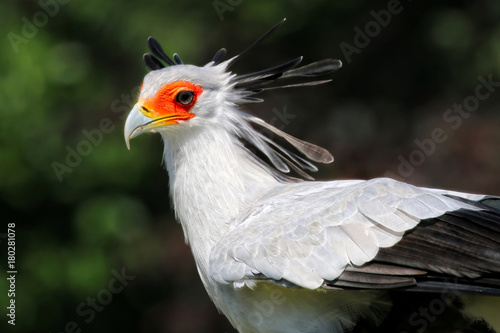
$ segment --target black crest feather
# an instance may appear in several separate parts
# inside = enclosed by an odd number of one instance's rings
[[[337,59],[326,59],[296,68],[302,60],[302,56],[291,60],[270,68],[247,74],[239,75],[234,76],[232,80],[235,84],[234,89],[243,90],[251,94],[259,93],[265,90],[281,88],[308,86],[322,84],[329,82],[331,80],[320,80],[289,84],[282,84],[271,86],[267,86],[279,79],[295,78],[299,77],[308,78],[329,74],[337,70],[342,67],[341,61]],[[182,61],[177,53],[173,53],[173,60],[167,55],[157,40],[152,37],[148,37],[148,45],[152,54],[144,54],[144,60],[147,67],[152,71],[161,69],[167,66],[183,65]],[[286,20],[284,18],[238,55],[233,58],[226,64],[227,69],[243,56],[275,32]],[[211,61],[213,66],[219,65],[223,60],[228,52],[222,47],[214,56]],[[247,102],[255,102],[260,100],[249,97],[246,98]]]
[[[333,162],[333,157],[327,150],[315,145],[298,139],[286,133],[258,118],[245,113],[240,112],[246,121],[237,124],[240,138],[259,150],[268,158],[270,163],[276,168],[276,172],[288,173],[292,169],[301,177],[307,179],[314,179],[305,171],[317,171],[316,166],[310,162],[329,163]],[[269,89],[309,86],[327,83],[332,80],[311,80],[311,78],[331,73],[341,68],[342,64],[340,60],[334,59],[326,59],[300,67],[296,67],[302,62],[303,57],[298,57],[270,68],[243,75],[233,75],[231,79],[234,89],[241,91],[244,97],[239,102],[246,103],[262,102],[262,99],[250,96]],[[149,36],[148,43],[151,54],[144,54],[144,60],[147,66],[151,71],[159,70],[168,66],[184,65],[177,52],[173,54],[173,59],[168,56],[155,38]],[[244,55],[254,48],[271,35],[285,22],[284,18],[242,52],[225,63],[226,70]],[[253,126],[259,127],[282,138],[298,150],[305,158],[285,148],[259,132],[255,133]],[[222,63],[227,53],[226,49],[223,48],[216,52],[208,66],[216,66]],[[284,79],[305,78],[305,82],[295,82],[281,83]]]

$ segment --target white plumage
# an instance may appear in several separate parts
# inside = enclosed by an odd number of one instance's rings
[[[252,277],[254,272],[259,272],[276,280],[284,279],[304,288],[315,289],[321,287],[325,280],[330,281],[339,277],[347,265],[360,266],[374,259],[380,247],[389,247],[398,242],[406,231],[415,227],[420,220],[436,217],[461,208],[476,210],[476,207],[459,202],[443,195],[449,192],[419,188],[390,179],[376,179],[369,181],[361,181],[304,182],[292,184],[279,184],[236,219],[236,226],[219,240],[210,251],[210,275],[216,282],[223,283],[232,282]],[[482,196],[459,194],[465,198],[481,199]]]
[[[225,51],[219,51],[213,61],[202,67],[182,64],[178,56],[169,59],[155,40],[149,39],[153,55],[146,56],[146,62],[152,70],[145,78],[139,100],[127,119],[125,130],[126,141],[144,132],[159,132],[164,140],[164,159],[170,178],[170,192],[177,218],[181,222],[186,239],[190,245],[202,280],[212,300],[240,332],[341,332],[355,325],[356,319],[365,318],[377,323],[389,309],[390,302],[382,288],[416,288],[431,290],[432,274],[461,278],[459,286],[473,291],[478,279],[484,276],[500,281],[500,264],[489,264],[500,258],[500,212],[484,204],[485,196],[416,187],[387,178],[322,182],[301,180],[283,175],[292,168],[307,179],[302,169],[314,171],[315,167],[306,159],[279,146],[251,126],[260,126],[282,137],[308,158],[317,162],[330,162],[334,159],[326,150],[295,138],[240,110],[239,104],[256,101],[251,95],[266,89],[269,82],[290,77],[308,77],[328,73],[340,67],[340,61],[329,60],[294,69],[300,59],[260,72],[239,76],[228,72],[228,68],[238,57],[221,63]],[[460,248],[460,228],[472,230],[471,239],[487,238]],[[435,257],[457,254],[456,262],[435,263],[425,252],[440,251]],[[247,149],[242,139],[255,147],[269,159],[269,165]],[[415,257],[405,248],[407,235],[415,238]],[[476,218],[492,232],[474,231]],[[482,284],[482,294],[494,294],[495,286]],[[488,212],[488,219],[497,221],[485,223],[484,212]],[[467,263],[477,257],[477,266]],[[163,68],[160,58],[171,66]],[[365,290],[340,290],[346,287]],[[426,241],[435,242],[435,250]],[[490,316],[490,325],[498,325]],[[403,249],[400,256],[393,253]]]

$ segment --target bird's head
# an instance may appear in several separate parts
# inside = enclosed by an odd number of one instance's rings
[[[221,119],[221,114],[217,115],[218,111],[223,109],[224,104],[231,103],[231,96],[238,94],[231,94],[230,74],[224,71],[224,66],[216,65],[200,67],[192,65],[186,65],[181,63],[165,67],[151,67],[160,64],[148,63],[151,56],[146,54],[147,63],[153,70],[145,76],[138,100],[127,119],[125,127],[125,139],[129,147],[129,140],[145,132],[161,132],[165,133],[186,130],[186,127],[209,127],[217,125]],[[150,38],[150,43],[156,43],[154,39]]]
[[[250,115],[237,108],[239,104],[263,101],[252,96],[265,90],[288,87],[307,86],[325,83],[331,80],[312,81],[290,84],[281,83],[282,79],[301,77],[308,78],[330,73],[341,67],[340,60],[328,59],[296,68],[301,61],[302,56],[274,67],[249,74],[239,75],[227,71],[234,62],[277,29],[285,20],[275,26],[243,52],[228,60],[222,61],[226,54],[226,49],[219,50],[210,62],[201,67],[184,64],[178,55],[174,54],[172,60],[164,51],[158,42],[150,36],[148,43],[152,54],[144,54],[146,66],[152,71],[145,76],[138,100],[126,119],[124,135],[126,143],[129,149],[129,140],[143,133],[152,132],[159,132],[167,136],[175,135],[180,131],[207,129],[217,126],[226,126],[238,137],[245,140],[263,152],[277,169],[283,172],[289,172],[287,165],[315,171],[315,167],[307,161],[276,144],[253,128],[252,125],[259,125],[285,139],[310,159],[317,162],[328,163],[334,159],[326,150],[295,138],[264,122],[260,119]],[[290,158],[291,162],[276,152],[276,148]],[[270,85],[280,79],[280,84]]]

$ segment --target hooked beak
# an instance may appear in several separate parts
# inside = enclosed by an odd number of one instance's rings
[[[128,149],[130,150],[130,140],[146,132],[148,132],[156,128],[178,123],[180,121],[192,118],[195,115],[185,112],[171,112],[166,115],[160,115],[147,109],[141,102],[138,102],[130,112],[125,122],[124,133],[125,141]]]
[[[151,126],[151,124],[155,122],[155,120],[147,117],[140,111],[140,105],[136,104],[130,112],[126,120],[124,130],[124,134],[126,145],[128,150],[130,150],[130,140],[134,138],[147,131]]]

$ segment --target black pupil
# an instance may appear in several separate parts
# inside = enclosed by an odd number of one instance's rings
[[[177,101],[182,104],[187,104],[191,103],[194,97],[194,93],[191,91],[181,91],[177,96]]]

